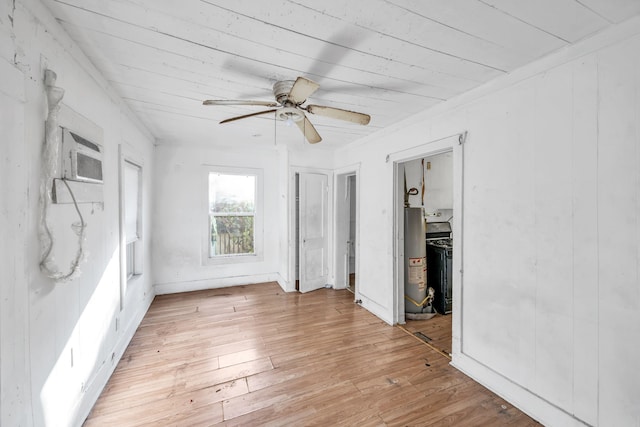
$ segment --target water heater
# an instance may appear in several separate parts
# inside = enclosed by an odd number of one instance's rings
[[[423,208],[404,208],[404,265],[405,263],[404,274],[405,313],[421,313],[426,300],[427,293],[426,274],[426,257],[425,234],[425,226]]]

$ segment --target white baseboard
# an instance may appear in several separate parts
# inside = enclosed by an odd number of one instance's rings
[[[294,292],[296,291],[295,286],[295,282],[292,283],[284,279],[281,274],[277,273],[277,278],[276,280],[282,289],[286,292]]]
[[[105,362],[98,370],[93,380],[84,393],[82,400],[76,405],[76,411],[75,426],[81,426],[89,414],[103,390],[130,342],[147,312],[155,296],[151,291],[146,297],[140,306],[140,308],[133,319],[127,326],[114,348],[112,352],[116,355],[111,362]]]
[[[237,276],[180,282],[162,283],[154,285],[154,290],[156,295],[160,295],[176,293],[228,287],[255,283],[274,282],[278,282],[284,291],[289,291],[287,282],[283,280],[280,274],[276,273],[267,273],[266,274]]]
[[[583,427],[588,425],[527,389],[517,384],[467,355],[461,354],[453,354],[451,365],[476,381],[485,387],[503,398],[537,421],[548,427],[560,426],[565,427]]]

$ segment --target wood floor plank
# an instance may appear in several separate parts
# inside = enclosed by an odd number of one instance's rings
[[[451,339],[452,315],[441,315],[439,314],[432,318],[427,320],[408,320],[404,326],[404,328],[412,333],[420,333],[429,338],[428,343],[437,349],[442,351],[447,354],[451,354]]]
[[[224,355],[218,357],[219,363],[220,368],[223,368],[238,364],[263,358],[268,357],[268,353],[260,346]]]
[[[210,405],[202,406],[196,410],[181,412],[165,418],[158,420],[148,427],[165,426],[178,426],[201,427],[209,426],[223,422],[223,414],[221,402],[217,402]]]
[[[103,425],[136,426],[151,423],[156,423],[160,420],[170,417],[178,417],[182,414],[190,414],[203,408],[207,408],[214,404],[230,397],[247,393],[245,380],[231,382],[214,387],[168,395],[164,393],[154,399],[145,401],[140,404],[134,400],[116,402],[114,405],[104,405],[100,408],[94,410],[86,425]]]
[[[188,389],[196,389],[215,386],[215,385],[238,379],[245,378],[264,372],[270,371],[274,369],[272,364],[269,358],[258,359],[236,364],[226,367],[222,367],[212,371],[205,371],[195,372],[185,380],[185,387]]]
[[[431,320],[405,324],[406,330],[389,326],[353,302],[353,293],[324,289],[304,294],[283,292],[277,283],[264,283],[170,295],[157,296],[87,420],[84,426],[287,426],[291,425],[346,426],[453,425],[459,426],[494,425],[534,426],[535,421],[449,365],[449,360],[438,350],[451,348],[451,316],[436,316]],[[429,336],[436,350],[412,336],[415,331]]]

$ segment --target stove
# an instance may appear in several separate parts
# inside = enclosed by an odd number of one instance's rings
[[[448,249],[452,249],[453,247],[453,239],[435,239],[433,240],[427,240],[426,243],[428,245],[444,248]]]
[[[434,301],[434,307],[439,314],[449,314],[452,310],[452,264],[453,242],[451,228],[451,224],[447,222],[426,223],[426,232],[425,236],[426,242],[427,274],[427,286],[434,288],[435,292]]]
[[[451,224],[448,222],[427,222],[425,236],[427,240],[439,240],[443,239],[446,240],[452,238],[452,233]]]

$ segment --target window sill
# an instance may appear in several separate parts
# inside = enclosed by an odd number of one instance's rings
[[[255,254],[253,255],[231,255],[225,256],[207,257],[203,259],[202,265],[206,266],[211,265],[231,264],[254,263],[263,261],[264,257],[260,254]]]

